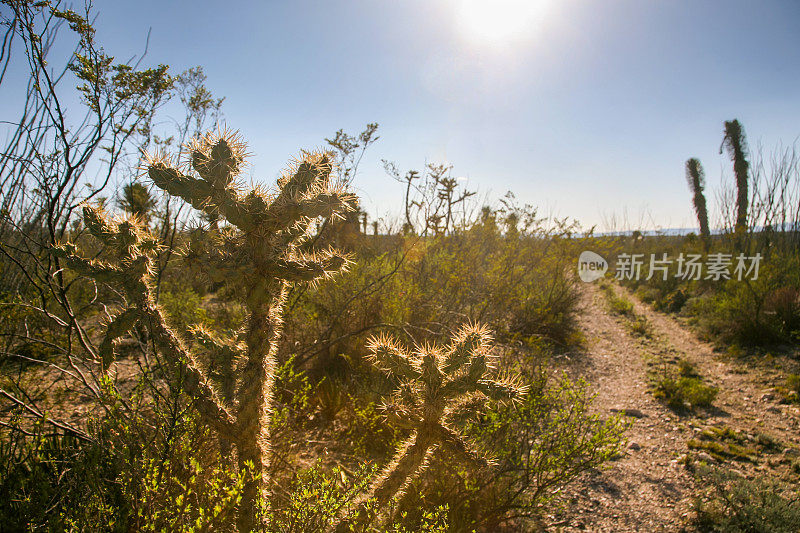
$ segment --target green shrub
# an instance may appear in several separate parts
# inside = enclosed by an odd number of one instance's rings
[[[631,301],[623,296],[619,296],[611,285],[605,283],[600,286],[605,295],[611,312],[618,315],[631,318],[635,317],[634,307]]]
[[[705,494],[697,498],[694,505],[697,516],[696,523],[698,530],[705,532],[775,533],[794,533],[800,530],[800,495],[796,487],[783,485],[763,476],[749,480],[727,469],[699,466],[696,471],[698,482],[706,486]]]
[[[645,317],[641,316],[637,316],[628,323],[628,328],[633,334],[644,337],[648,337],[648,338],[652,336],[652,330],[651,326],[649,322]]]
[[[671,377],[665,377],[659,380],[656,384],[654,395],[657,399],[664,401],[670,408],[677,410],[692,409],[696,407],[710,407],[718,393],[718,388],[704,384],[700,378],[683,376],[676,379]]]
[[[367,487],[376,470],[374,465],[362,464],[352,471],[338,466],[326,470],[321,464],[316,464],[301,472],[291,484],[281,488],[280,503],[272,506],[269,517],[269,532],[292,533],[321,532],[333,531],[338,520],[351,516],[352,511],[348,511],[348,507]],[[383,526],[381,530],[390,533],[443,533],[448,530],[447,513],[446,507],[430,510],[424,510],[414,521],[406,514],[402,514],[393,523]],[[372,519],[352,525],[357,532],[377,531]],[[372,502],[369,507],[373,512],[378,511]]]
[[[486,323],[501,340],[563,347],[573,346],[582,341],[575,321],[580,293],[572,272],[571,244],[540,233],[521,234],[513,240],[493,226],[478,224],[455,235],[426,237],[371,236],[355,248],[356,260],[349,270],[335,280],[323,281],[317,286],[294,292],[288,300],[282,358],[296,354],[300,364],[313,360],[312,376],[333,375],[344,379],[366,354],[364,343],[369,334],[387,330],[409,342],[442,341],[464,321]]]
[[[202,299],[200,295],[190,288],[185,286],[173,286],[168,289],[163,291],[160,296],[160,302],[165,312],[171,321],[178,327],[185,331],[191,326],[196,325],[210,325],[211,321],[206,310],[202,304]]]
[[[680,359],[676,362],[679,376],[684,377],[698,377],[698,374],[693,363],[685,359]]]
[[[786,400],[792,402],[796,403],[800,402],[800,375],[796,374],[790,374],[786,379],[786,391],[785,396]]]
[[[528,375],[524,381],[532,384],[529,391],[518,406],[474,406],[474,410],[462,415],[470,420],[469,437],[492,457],[498,466],[484,470],[472,471],[458,462],[445,460],[436,453],[425,471],[400,503],[401,508],[413,516],[422,510],[447,505],[451,531],[522,531],[534,526],[557,501],[562,488],[586,471],[597,467],[618,454],[624,446],[624,432],[629,425],[620,417],[602,418],[590,412],[591,396],[584,381],[572,382],[565,377],[551,385],[543,373]]]
[[[91,442],[85,442],[70,435],[45,433],[39,424],[30,436],[18,432],[0,441],[0,524],[8,531],[46,530],[53,531],[92,531],[103,523],[105,531],[195,531],[199,530],[232,531],[232,517],[239,502],[246,474],[230,469],[228,461],[215,453],[209,430],[199,425],[195,417],[187,413],[174,423],[157,428],[170,433],[160,435],[152,430],[154,421],[138,417],[126,419],[114,408],[110,417],[95,422],[90,428]]]

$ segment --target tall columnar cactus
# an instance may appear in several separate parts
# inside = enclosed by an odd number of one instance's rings
[[[154,184],[172,195],[178,196],[209,216],[226,220],[231,226],[207,233],[202,239],[193,239],[186,258],[212,279],[230,284],[248,309],[248,319],[240,340],[219,338],[196,328],[197,339],[223,362],[222,384],[226,395],[233,394],[236,421],[238,462],[242,468],[250,463],[262,481],[248,483],[244,489],[243,506],[238,523],[240,531],[249,531],[257,525],[255,501],[266,492],[270,442],[268,432],[274,374],[273,370],[284,302],[290,284],[303,281],[312,282],[342,270],[347,260],[331,249],[310,254],[302,252],[299,247],[308,240],[313,222],[320,217],[341,218],[355,207],[355,197],[336,186],[331,179],[332,163],[329,154],[306,153],[293,171],[280,178],[278,194],[270,195],[256,188],[242,195],[235,182],[244,162],[244,146],[234,135],[224,134],[207,134],[191,146],[191,164],[198,176],[187,176],[164,158],[152,158],[147,171]],[[236,384],[232,383],[230,371],[236,367]]]
[[[736,119],[725,122],[725,132],[723,142],[733,162],[737,188],[737,211],[735,227],[736,232],[740,237],[747,231],[748,196],[749,168],[747,143],[743,129],[739,121]]]
[[[410,481],[423,470],[433,452],[437,449],[482,467],[488,463],[447,420],[453,412],[465,402],[478,396],[501,401],[516,400],[527,390],[514,379],[506,377],[491,377],[493,369],[493,357],[490,352],[492,340],[487,328],[476,326],[463,326],[446,346],[418,346],[412,351],[408,351],[392,338],[384,336],[370,339],[368,346],[372,365],[386,376],[393,385],[394,391],[383,407],[388,417],[397,423],[412,430],[412,434],[372,486],[370,496],[380,509],[394,496],[401,496]]]
[[[700,229],[700,234],[706,247],[710,237],[706,199],[703,192],[705,185],[705,178],[703,169],[699,160],[695,158],[690,158],[686,163],[686,179],[693,196],[692,200],[694,208],[698,221]]]
[[[266,494],[270,439],[268,433],[274,375],[273,369],[284,301],[290,284],[301,281],[312,282],[341,270],[348,261],[330,249],[312,254],[302,252],[299,247],[308,240],[313,222],[320,217],[340,218],[355,207],[355,197],[333,184],[331,158],[328,154],[305,153],[294,169],[279,180],[277,194],[271,195],[256,188],[241,194],[235,180],[244,163],[244,144],[234,134],[220,133],[203,136],[191,145],[191,165],[197,176],[187,175],[165,158],[149,158],[148,173],[155,185],[171,194],[180,197],[212,219],[226,220],[229,224],[192,237],[185,259],[217,281],[228,283],[249,310],[240,338],[223,338],[196,326],[186,333],[210,353],[210,370],[203,370],[169,327],[155,302],[153,280],[158,243],[135,219],[118,223],[109,220],[98,208],[85,207],[84,220],[91,233],[115,252],[118,265],[80,258],[74,244],[59,245],[54,251],[70,267],[86,275],[122,288],[129,306],[112,319],[99,351],[104,370],[114,361],[114,343],[138,322],[146,326],[168,363],[185,376],[187,391],[194,397],[205,420],[228,442],[234,444],[239,465],[253,474],[245,486],[237,524],[241,532],[259,529],[257,501]]]

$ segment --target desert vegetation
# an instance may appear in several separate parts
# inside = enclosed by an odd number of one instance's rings
[[[796,356],[800,333],[800,166],[794,146],[752,150],[740,120],[721,121],[718,142],[731,163],[721,190],[711,188],[700,159],[691,156],[674,174],[688,184],[687,204],[697,217],[698,232],[682,235],[636,230],[606,234],[519,201],[511,191],[496,199],[459,178],[451,163],[430,161],[409,171],[390,160],[382,160],[383,179],[403,189],[392,213],[370,216],[355,184],[363,159],[384,134],[376,122],[353,134],[341,128],[310,151],[299,145],[277,180],[249,174],[247,137],[222,121],[225,99],[212,93],[202,66],[177,72],[142,55],[123,61],[108,55],[98,36],[93,5],[3,0],[1,6],[0,86],[21,96],[16,118],[6,116],[0,165],[0,531],[458,532],[615,530],[796,531],[798,524],[800,366]],[[608,260],[609,269],[598,283],[583,283],[576,270],[578,256],[589,249]],[[718,266],[695,275],[688,269],[712,256]],[[24,80],[5,73],[23,68]]]
[[[198,531],[472,531],[537,524],[564,484],[613,457],[622,442],[624,426],[618,418],[593,415],[586,385],[549,372],[546,362],[554,350],[578,345],[582,338],[575,325],[578,288],[572,276],[569,240],[576,227],[566,222],[552,223],[507,197],[501,206],[475,210],[467,202],[475,193],[462,188],[444,165],[429,165],[423,173],[389,174],[406,183],[405,220],[397,232],[372,230],[348,186],[367,147],[377,140],[377,123],[353,137],[341,130],[326,141],[331,151],[302,152],[273,188],[245,187],[239,177],[247,158],[245,142],[235,133],[215,126],[223,103],[206,89],[201,68],[173,77],[166,66],[141,71],[136,63],[116,63],[102,52],[88,13],[81,14],[49,3],[4,2],[5,37],[32,66],[26,109],[2,155],[3,357],[2,524],[9,529],[85,530],[104,523],[109,530]],[[59,39],[75,41],[77,47],[62,71],[74,76],[85,117],[75,130],[65,109],[68,75],[53,79],[48,62],[49,47]],[[186,114],[169,137],[153,133],[161,104],[177,98]],[[100,183],[85,173],[96,164],[103,170]]]

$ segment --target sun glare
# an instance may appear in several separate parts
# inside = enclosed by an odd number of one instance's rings
[[[503,47],[522,43],[535,36],[539,29],[548,6],[548,0],[457,0],[455,4],[459,29],[466,39],[476,44]]]

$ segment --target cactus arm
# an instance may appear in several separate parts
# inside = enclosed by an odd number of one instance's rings
[[[213,363],[219,367],[218,375],[222,395],[225,400],[232,402],[235,395],[235,377],[233,373],[236,361],[243,355],[243,350],[231,339],[221,339],[199,326],[195,326],[190,329],[194,339],[202,346],[211,353]]]
[[[205,210],[212,204],[220,209],[221,214],[231,223],[243,229],[250,227],[249,219],[235,191],[229,188],[219,189],[212,187],[210,183],[203,179],[197,179],[183,174],[176,169],[168,166],[161,162],[157,162],[148,167],[148,174],[156,186],[175,196],[182,198],[196,209]]]
[[[277,278],[290,282],[312,281],[329,276],[334,273],[341,271],[347,260],[342,256],[331,254],[319,254],[316,256],[301,256],[289,259],[279,259],[268,262],[264,268]]]
[[[369,359],[373,366],[388,377],[395,379],[405,380],[418,378],[420,374],[419,370],[409,355],[399,345],[393,337],[381,335],[383,336],[371,337],[367,342],[367,348],[369,352]]]
[[[478,452],[460,435],[455,431],[443,425],[435,425],[436,439],[441,443],[440,452],[445,450],[473,465],[479,468],[483,468],[489,465],[490,461],[484,456]]]
[[[421,356],[420,373],[420,379],[424,384],[429,393],[435,394],[439,391],[444,379],[444,376],[439,367],[437,354],[431,350],[425,350],[429,353]]]
[[[522,385],[515,380],[507,379],[487,380],[481,380],[476,384],[476,389],[492,400],[501,401],[510,401],[517,400],[527,392],[527,386]]]
[[[375,499],[379,508],[389,502],[393,496],[402,496],[410,478],[418,472],[427,459],[434,443],[429,433],[423,430],[414,433],[404,444],[391,463],[386,466],[379,477],[371,492],[371,497]]]
[[[327,185],[332,168],[329,156],[326,154],[318,154],[320,155],[309,154],[307,160],[301,162],[298,166],[296,171],[288,177],[281,180],[279,183],[281,190],[275,202],[281,203],[292,197],[301,197],[309,193],[312,188],[316,185]]]
[[[201,346],[214,353],[220,358],[231,361],[234,360],[242,355],[242,351],[235,343],[232,339],[221,339],[201,326],[195,325],[190,328],[192,334],[194,338]]]
[[[115,224],[109,223],[101,207],[86,204],[83,207],[83,219],[84,223],[91,234],[105,244],[111,246],[115,245],[116,239],[116,229]]]
[[[473,354],[477,352],[484,352],[488,350],[491,344],[492,340],[490,333],[485,327],[467,325],[459,329],[445,353],[443,368],[444,373],[449,374],[460,368],[469,361]]]
[[[447,398],[453,398],[471,393],[475,390],[476,382],[477,380],[467,373],[462,373],[446,381],[442,389],[443,396]]]
[[[104,337],[99,348],[99,355],[101,356],[103,372],[107,372],[111,364],[115,359],[114,349],[116,344],[117,339],[126,334],[135,324],[139,316],[138,310],[134,308],[128,308],[112,319],[108,326]]]
[[[98,281],[106,283],[110,283],[119,282],[122,277],[122,273],[120,269],[101,261],[85,259],[73,254],[74,246],[70,243],[50,248],[51,253],[57,257],[63,260],[67,267],[82,275],[93,278]]]
[[[380,409],[388,421],[394,425],[406,429],[413,429],[423,423],[422,418],[403,401],[402,398],[396,395],[391,398],[380,406]]]
[[[266,227],[273,232],[293,225],[306,218],[311,219],[332,217],[337,218],[343,218],[343,214],[354,209],[355,198],[351,193],[335,192],[322,192],[310,198],[287,198],[272,203],[269,207],[264,218],[269,222]]]
[[[214,232],[206,232],[199,230],[194,230],[190,236],[189,243],[183,253],[184,262],[191,268],[201,273],[214,282],[219,282],[236,275],[236,271],[240,269],[239,262],[231,259],[229,254],[221,248],[225,247],[225,238]],[[210,241],[214,244],[210,247],[205,241]]]
[[[174,333],[167,327],[162,313],[156,308],[147,308],[145,312],[155,342],[165,353],[167,362],[174,374],[182,373],[184,377],[183,384],[187,393],[196,400],[197,409],[206,422],[217,430],[224,439],[231,441],[236,441],[236,426],[234,417],[226,409],[217,392],[200,369],[192,354],[188,352]]]

